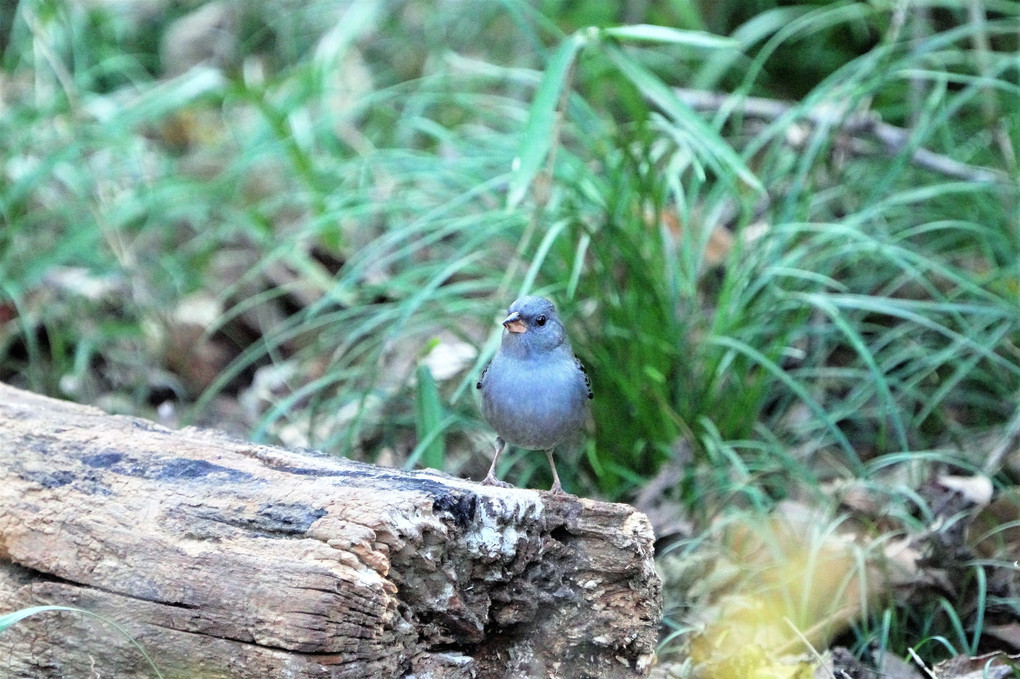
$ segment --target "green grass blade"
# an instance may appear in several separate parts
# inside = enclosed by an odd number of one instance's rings
[[[73,607],[54,605],[28,607],[0,616],[0,634],[27,617],[49,612],[63,612],[80,613],[97,619],[106,624],[110,625],[122,635],[139,651],[158,678],[162,679],[163,675],[144,649],[124,628],[108,618],[90,611]]]
[[[892,393],[885,373],[879,366],[875,357],[856,328],[825,295],[817,294],[794,295],[825,314],[840,331],[868,369],[884,410],[892,424],[896,435],[896,443],[902,451],[910,448],[905,426],[900,413],[900,409]]]
[[[605,45],[605,53],[617,68],[653,103],[663,111],[684,135],[684,139],[696,154],[712,166],[724,177],[735,175],[757,192],[764,193],[764,187],[740,156],[720,136],[718,132],[710,127],[658,77],[622,50],[610,45]]]
[[[629,25],[600,29],[600,35],[615,38],[623,42],[647,42],[680,45],[702,49],[733,49],[739,46],[739,42],[732,38],[716,35],[702,31],[696,31],[677,29],[665,26],[644,24]]]
[[[530,110],[517,154],[514,159],[508,188],[507,207],[513,209],[519,205],[555,144],[559,126],[557,120],[561,98],[565,89],[570,87],[569,76],[578,53],[587,42],[587,38],[578,32],[567,38],[559,47],[548,63]]]
[[[444,417],[444,409],[437,385],[427,365],[420,363],[416,369],[417,385],[417,397],[415,402],[416,426],[419,444],[425,446],[420,455],[421,462],[425,467],[442,470],[445,448],[445,443],[442,436]]]
[[[860,461],[855,450],[850,442],[836,424],[830,414],[826,412],[820,403],[809,394],[804,384],[795,379],[778,365],[758,350],[746,343],[731,337],[719,336],[714,336],[706,339],[706,343],[733,350],[750,358],[781,382],[805,404],[819,421],[823,423],[835,442],[846,452],[855,468],[860,467]]]

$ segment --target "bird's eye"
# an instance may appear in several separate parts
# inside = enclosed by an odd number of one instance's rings
[[[547,317],[544,315],[539,315],[536,320],[536,324],[539,326],[543,326],[545,325],[547,321]]]

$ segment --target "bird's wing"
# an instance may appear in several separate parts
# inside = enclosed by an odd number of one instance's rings
[[[593,392],[591,386],[591,381],[589,376],[582,362],[575,356],[574,356],[575,363],[580,372],[582,373],[587,391],[588,398],[591,399],[593,398]],[[484,370],[483,373],[484,376]]]
[[[482,382],[485,376],[486,372],[489,368],[491,364],[491,359],[486,365],[479,377],[478,381],[476,383],[476,389],[482,389]]]

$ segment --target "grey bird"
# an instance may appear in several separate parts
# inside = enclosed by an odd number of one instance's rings
[[[500,347],[483,372],[476,386],[481,392],[481,408],[484,419],[497,433],[495,456],[482,484],[506,487],[511,485],[495,479],[496,463],[507,443],[526,449],[545,450],[553,475],[552,493],[564,493],[553,460],[553,450],[558,446],[578,439],[589,418],[589,400],[594,396],[583,364],[574,356],[564,328],[552,303],[543,297],[523,296],[512,303],[502,324],[504,328]]]

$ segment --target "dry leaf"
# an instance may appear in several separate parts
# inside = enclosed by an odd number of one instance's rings
[[[437,340],[436,344],[422,360],[436,381],[443,382],[457,375],[467,368],[476,357],[478,352],[475,346],[455,337],[444,337]]]
[[[771,517],[765,521],[751,520],[730,526],[725,540],[730,551],[724,562],[739,568],[739,577],[728,592],[719,597],[702,632],[692,639],[690,653],[695,665],[750,669],[757,676],[774,676],[776,659],[791,653],[810,652],[842,632],[861,615],[863,606],[884,594],[883,579],[861,572],[860,539],[852,534],[841,534],[831,529],[832,522],[808,506],[787,502]],[[782,671],[799,675],[802,669],[791,669],[784,665]]]
[[[933,669],[934,679],[1004,679],[1013,676],[1020,661],[1020,655],[1010,655],[1000,652],[995,652],[972,657],[960,655],[937,664]]]
[[[983,630],[983,636],[991,637],[1010,645],[1015,650],[1020,651],[1020,623],[1014,622],[1013,623],[998,625],[987,625]]]
[[[1020,555],[1020,486],[1003,489],[996,498],[975,517],[971,531],[972,547],[982,556],[992,556],[996,554],[1007,554]]]
[[[958,493],[966,500],[972,504],[981,507],[987,506],[991,501],[993,494],[993,486],[991,480],[984,475],[970,476],[942,475],[935,481],[942,486]]]
[[[918,670],[917,666],[892,653],[887,651],[882,655],[878,669],[878,675],[884,679],[924,679],[924,675]]]

